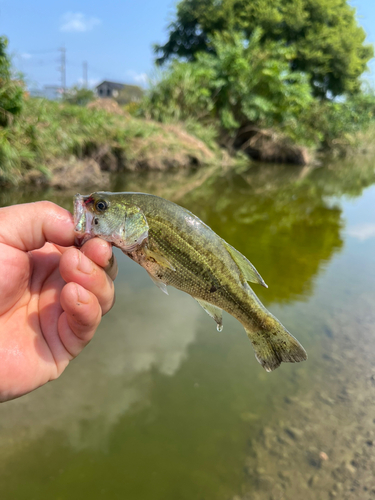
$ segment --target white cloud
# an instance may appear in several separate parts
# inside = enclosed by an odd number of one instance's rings
[[[375,238],[375,224],[367,223],[369,224],[359,224],[348,228],[347,233],[348,235],[353,237],[359,240],[360,241],[365,241],[371,238]]]
[[[80,13],[67,12],[62,18],[62,23],[60,27],[60,31],[67,32],[84,32],[92,30],[97,25],[101,24],[101,20],[97,18],[93,17],[89,17],[84,14]]]
[[[28,53],[21,53],[20,56],[21,59],[27,60],[32,58],[32,55]]]
[[[142,86],[146,86],[148,82],[149,79],[147,74],[145,73],[137,73],[136,71],[132,70],[128,70],[126,74],[136,83]]]

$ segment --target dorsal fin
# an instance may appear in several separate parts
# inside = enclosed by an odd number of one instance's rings
[[[227,249],[229,253],[239,268],[245,280],[248,282],[256,283],[268,288],[268,287],[256,269],[247,258],[234,248],[226,242],[224,242]]]

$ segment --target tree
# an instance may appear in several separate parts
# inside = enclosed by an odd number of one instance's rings
[[[0,126],[6,126],[11,121],[12,117],[19,114],[22,110],[24,89],[22,81],[12,79],[11,65],[10,60],[6,52],[8,42],[6,37],[0,37]]]
[[[302,71],[308,74],[314,94],[321,98],[358,93],[361,85],[360,77],[367,67],[367,63],[374,55],[373,46],[364,43],[366,35],[363,29],[358,25],[355,14],[355,9],[348,5],[347,0],[271,0],[196,0],[183,0],[178,4],[176,20],[169,25],[169,39],[165,44],[155,46],[155,51],[159,56],[156,63],[161,64],[174,57],[185,58],[190,61],[195,60],[197,54],[203,51],[211,53],[214,49],[210,42],[213,34],[234,31],[242,32],[247,41],[257,27],[263,30],[262,42],[277,41],[295,50],[295,57],[289,62],[292,71]]]
[[[295,126],[296,118],[310,105],[312,98],[307,78],[302,72],[291,71],[288,61],[294,57],[294,50],[277,41],[268,41],[261,43],[262,31],[257,28],[247,42],[237,33],[216,34],[210,44],[211,53],[201,52],[196,54],[196,60],[191,62],[174,61],[162,75],[161,79],[151,88],[145,104],[152,117],[162,121],[170,119],[185,120],[190,117],[206,122],[218,119],[222,129],[227,131],[233,136],[239,128],[252,124],[262,127],[281,125],[286,129]]]

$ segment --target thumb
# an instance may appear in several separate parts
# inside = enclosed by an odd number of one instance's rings
[[[70,246],[74,244],[74,225],[72,215],[66,210],[51,202],[44,201],[26,204],[16,205],[8,207],[0,208],[0,243],[4,243],[20,250],[29,251],[43,247],[46,242],[49,242],[63,246]]]

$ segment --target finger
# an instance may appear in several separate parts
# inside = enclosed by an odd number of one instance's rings
[[[117,260],[114,254],[112,254],[111,258],[108,264],[104,269],[105,269],[105,271],[113,281],[115,280],[118,274],[118,265]]]
[[[60,339],[66,350],[70,354],[72,358],[76,357],[91,340],[100,322],[102,315],[101,308],[97,299],[94,294],[86,290],[81,286],[75,283],[68,283],[62,290],[60,298],[61,304],[64,312],[60,317],[58,323],[58,331]]]
[[[103,268],[113,281],[115,279],[118,273],[118,268],[117,261],[112,251],[112,245],[109,243],[99,238],[93,238],[84,244],[81,249],[82,253],[99,266]]]
[[[0,243],[5,243],[16,248],[24,251],[28,251],[40,248],[48,241],[63,246],[70,246],[74,244],[74,225],[72,215],[66,210],[53,203],[46,201],[0,208]]]
[[[80,285],[87,290],[94,294],[97,298],[104,314],[110,310],[114,302],[114,285],[112,280],[101,267],[91,260],[79,250],[75,248],[70,248],[61,256],[60,265],[60,272],[62,277],[67,283],[72,282]]]

